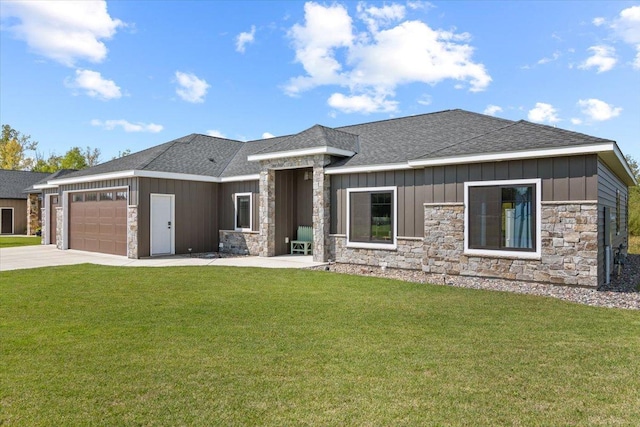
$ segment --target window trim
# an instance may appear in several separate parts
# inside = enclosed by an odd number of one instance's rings
[[[393,250],[397,249],[398,210],[397,195],[397,186],[386,186],[382,187],[373,187],[347,188],[346,213],[346,247],[351,248],[374,249]],[[355,192],[392,192],[393,208],[393,239],[392,243],[380,243],[354,242],[350,241],[350,203],[351,193]]]
[[[502,257],[525,259],[541,259],[542,244],[541,246],[541,223],[542,215],[541,211],[542,205],[542,180],[539,178],[535,179],[496,180],[486,181],[470,181],[464,183],[464,255],[477,256]],[[535,232],[535,239],[536,251],[518,251],[485,249],[475,249],[469,248],[469,188],[483,186],[487,187],[500,186],[520,186],[523,185],[533,185],[535,188],[535,207],[536,211]]]
[[[253,192],[246,192],[244,193],[234,193],[234,231],[253,231]],[[238,197],[242,197],[247,195],[249,198],[249,227],[247,228],[238,227]]]

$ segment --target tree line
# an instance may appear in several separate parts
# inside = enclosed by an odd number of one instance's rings
[[[38,142],[33,140],[30,135],[23,134],[9,125],[3,124],[0,145],[0,168],[11,170],[26,170],[38,172],[47,172],[52,173],[62,169],[74,169],[78,170],[97,165],[100,161],[100,150],[96,148],[87,147],[83,149],[79,147],[72,147],[64,155],[50,154],[47,159],[41,152],[37,151]],[[34,152],[31,157],[29,152]]]

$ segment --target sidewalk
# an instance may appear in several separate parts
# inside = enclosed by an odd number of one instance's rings
[[[88,263],[113,266],[134,267],[200,266],[224,266],[247,267],[276,268],[303,268],[322,265],[326,263],[312,262],[312,256],[292,255],[273,257],[244,256],[225,258],[192,258],[187,255],[180,255],[139,259],[131,259],[121,256],[81,251],[73,250],[58,250],[52,245],[41,245],[0,249],[0,271]]]

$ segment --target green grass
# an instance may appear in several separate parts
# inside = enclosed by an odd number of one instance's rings
[[[41,245],[41,237],[37,236],[22,236],[18,237],[12,236],[0,236],[0,248],[14,247],[22,246]]]
[[[631,254],[640,254],[640,236],[635,236],[629,235],[629,244],[628,253]]]
[[[640,312],[590,307],[539,297],[426,285],[313,271],[185,267],[179,268],[123,268],[85,265],[0,273],[0,425],[552,425],[636,425],[640,417]]]

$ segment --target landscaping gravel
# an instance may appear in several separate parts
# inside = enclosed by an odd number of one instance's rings
[[[629,255],[619,277],[614,274],[611,283],[597,290],[585,288],[526,282],[516,282],[507,280],[460,276],[430,277],[428,281],[426,275],[423,271],[395,269],[340,263],[331,263],[327,266],[316,267],[312,269],[321,269],[341,273],[390,278],[419,283],[427,282],[442,285],[479,289],[503,291],[552,297],[572,302],[594,306],[640,310],[640,255]]]

